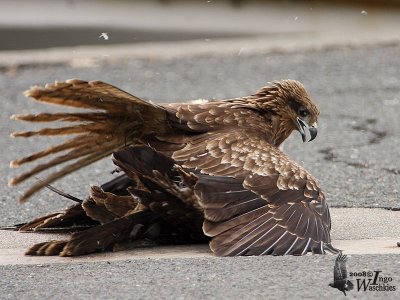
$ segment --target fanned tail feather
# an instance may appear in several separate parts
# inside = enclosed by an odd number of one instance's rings
[[[52,159],[40,164],[10,180],[8,185],[16,185],[41,172],[63,163],[71,162],[63,167],[58,171],[51,173],[45,178],[28,189],[19,200],[24,202],[37,191],[56,180],[66,175],[105,157],[122,147],[133,144],[139,140],[141,136],[155,132],[163,132],[165,125],[165,112],[162,107],[146,102],[111,85],[98,81],[89,82],[78,80],[68,80],[64,82],[58,82],[41,87],[36,86],[26,91],[25,95],[41,102],[91,110],[87,112],[24,114],[13,115],[10,119],[31,122],[71,122],[75,124],[56,128],[44,128],[34,131],[25,131],[12,133],[11,137],[53,136],[64,135],[72,135],[71,139],[43,150],[9,162],[11,168],[17,168],[24,164],[44,158],[57,153],[62,153]]]

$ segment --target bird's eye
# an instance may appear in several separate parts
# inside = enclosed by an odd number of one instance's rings
[[[309,113],[308,109],[303,106],[301,106],[298,110],[298,115],[302,117],[306,117],[310,114]]]

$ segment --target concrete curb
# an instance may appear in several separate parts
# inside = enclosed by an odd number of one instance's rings
[[[331,208],[332,221],[335,226],[332,231],[332,236],[337,238],[332,241],[334,246],[342,250],[347,254],[400,254],[400,247],[397,246],[399,227],[400,225],[398,220],[400,213],[382,209],[344,208]],[[23,254],[27,247],[35,243],[57,239],[64,239],[68,236],[64,234],[22,233],[11,231],[0,231],[0,239],[3,243],[0,246],[0,265],[19,265],[69,263],[96,262],[103,261],[121,261],[125,260],[178,258],[213,257],[207,245],[166,246],[162,247],[140,248],[132,250],[108,253],[93,254],[74,258],[58,257],[40,257],[24,256]],[[340,228],[340,230],[335,230],[335,228]],[[360,224],[356,227],[354,224]]]

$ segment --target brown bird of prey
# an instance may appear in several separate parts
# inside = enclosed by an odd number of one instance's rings
[[[78,203],[66,210],[48,215],[19,226],[19,231],[34,231],[65,228],[76,229],[69,240],[48,242],[35,245],[26,252],[30,255],[50,255],[73,256],[100,251],[121,249],[149,241],[157,243],[189,243],[209,241],[211,250],[218,256],[261,255],[303,255],[309,252],[320,254],[337,251],[330,243],[331,220],[325,197],[317,180],[278,148],[294,129],[300,132],[303,142],[310,136],[310,141],[316,137],[319,111],[300,82],[292,80],[274,81],[250,96],[231,99],[157,105],[138,98],[104,82],[94,81],[69,80],[30,89],[24,95],[41,102],[85,109],[80,112],[13,115],[12,119],[33,122],[69,122],[67,126],[12,133],[13,137],[68,135],[71,139],[52,147],[11,162],[12,168],[57,154],[59,155],[10,180],[9,185],[16,185],[43,171],[63,163],[67,163],[35,184],[22,196],[21,201],[25,201],[34,193],[46,186]],[[114,162],[124,173],[104,185],[92,187],[89,196],[82,201],[49,185],[56,180],[111,154]]]

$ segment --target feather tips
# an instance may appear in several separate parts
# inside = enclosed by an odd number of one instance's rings
[[[50,122],[59,121],[76,123],[75,125],[56,128],[45,128],[34,131],[13,132],[12,137],[52,136],[57,135],[75,136],[65,142],[19,159],[13,160],[9,167],[16,168],[22,165],[60,152],[69,151],[39,165],[9,181],[9,185],[15,185],[43,171],[72,160],[79,159],[64,167],[60,171],[52,173],[41,182],[34,185],[22,196],[21,201],[24,201],[37,191],[46,185],[74,171],[92,163],[110,154],[119,148],[137,141],[143,135],[153,132],[161,132],[165,131],[163,121],[166,116],[165,111],[161,108],[138,98],[108,84],[98,81],[89,82],[78,80],[68,80],[64,82],[58,82],[41,87],[35,86],[25,92],[26,96],[41,102],[78,108],[89,109],[91,112],[49,113],[18,115],[13,115],[10,119],[32,122]],[[151,118],[153,122],[147,122],[143,127],[143,121]]]

